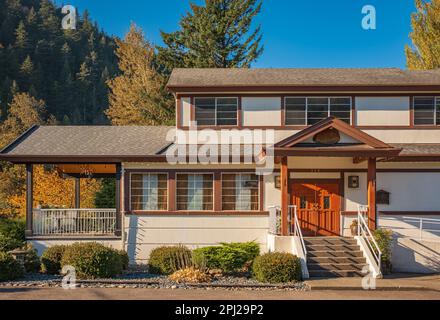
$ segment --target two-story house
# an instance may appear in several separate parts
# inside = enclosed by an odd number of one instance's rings
[[[134,263],[147,263],[151,249],[159,246],[180,244],[195,247],[231,242],[259,241],[263,250],[291,250],[318,264],[308,250],[323,244],[313,240],[322,241],[351,236],[350,227],[358,218],[361,230],[368,239],[368,229],[389,228],[404,237],[417,237],[421,231],[416,219],[440,217],[440,70],[426,71],[409,71],[397,69],[175,69],[167,86],[176,98],[176,127],[86,127],[34,126],[1,152],[0,159],[27,166],[27,237],[40,249],[54,244],[93,240],[125,248]],[[54,164],[62,176],[76,180],[76,208],[43,209],[32,199],[33,164]],[[116,209],[81,209],[79,179],[91,177],[116,177]],[[370,263],[375,257],[364,248],[364,255]],[[287,245],[286,240],[299,238],[306,241]],[[347,248],[339,251],[348,251],[354,243],[346,242]],[[414,219],[414,223],[406,221],[402,217]]]

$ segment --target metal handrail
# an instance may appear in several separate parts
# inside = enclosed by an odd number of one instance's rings
[[[301,242],[301,247],[303,252],[304,258],[307,262],[307,254],[308,254],[304,239],[300,225],[297,213],[297,206],[295,205],[293,206],[289,206],[290,212],[291,213],[293,208],[294,216],[294,236],[299,237],[299,238]]]
[[[364,217],[363,218],[363,213],[367,213],[370,207],[367,206],[358,206],[358,235],[364,239],[368,246],[371,253],[374,257],[376,261],[379,270],[381,270],[382,257],[382,253],[376,241],[373,236],[369,227]]]

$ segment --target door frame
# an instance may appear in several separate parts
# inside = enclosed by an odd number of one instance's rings
[[[293,178],[289,178],[288,188],[289,196],[289,201],[290,205],[293,205],[292,201],[293,199],[293,185],[296,183],[308,183],[312,184],[314,183],[318,184],[323,183],[333,183],[339,186],[339,192],[340,202],[339,209],[340,207],[339,216],[339,226],[338,231],[340,236],[344,235],[343,234],[343,227],[341,221],[343,214],[342,214],[344,210],[345,206],[345,176],[344,172],[341,172],[341,178],[321,178],[323,179],[317,178],[298,178],[300,179]]]

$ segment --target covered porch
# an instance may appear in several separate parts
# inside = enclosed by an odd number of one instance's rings
[[[121,181],[122,175],[121,164],[99,164],[95,163],[57,164],[53,164],[54,168],[63,179],[70,179],[74,180],[74,206],[71,208],[67,207],[59,208],[45,208],[40,205],[36,206],[33,198],[34,190],[34,166],[39,163],[26,163],[26,238],[30,240],[51,239],[105,239],[120,238],[122,233],[121,198]],[[90,178],[111,178],[115,179],[115,208],[81,208],[81,179],[88,179]]]
[[[273,150],[273,154],[280,167],[280,189],[281,193],[280,212],[281,228],[280,232],[282,236],[290,236],[295,229],[295,218],[303,235],[312,237],[327,236],[333,237],[344,236],[344,216],[357,216],[357,208],[347,208],[348,197],[347,188],[356,189],[358,194],[364,193],[361,198],[367,200],[362,203],[366,209],[366,221],[370,230],[375,230],[378,224],[377,197],[377,166],[378,162],[394,158],[403,150],[387,144],[358,130],[335,118],[328,118],[276,144]]]

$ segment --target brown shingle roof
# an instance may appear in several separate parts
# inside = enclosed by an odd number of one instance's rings
[[[1,154],[12,156],[25,156],[29,155],[48,156],[98,156],[102,157],[107,156],[144,156],[157,155],[172,142],[166,140],[168,132],[175,127],[128,126],[37,126],[22,137],[15,143],[4,149]]]
[[[440,69],[428,71],[411,71],[394,68],[368,68],[366,69],[174,69],[169,80],[168,85],[170,89],[178,87],[211,87],[234,86],[396,86],[429,85],[440,86]]]
[[[401,156],[432,156],[434,155],[439,156],[440,154],[440,144],[392,144],[394,147],[402,149]]]

